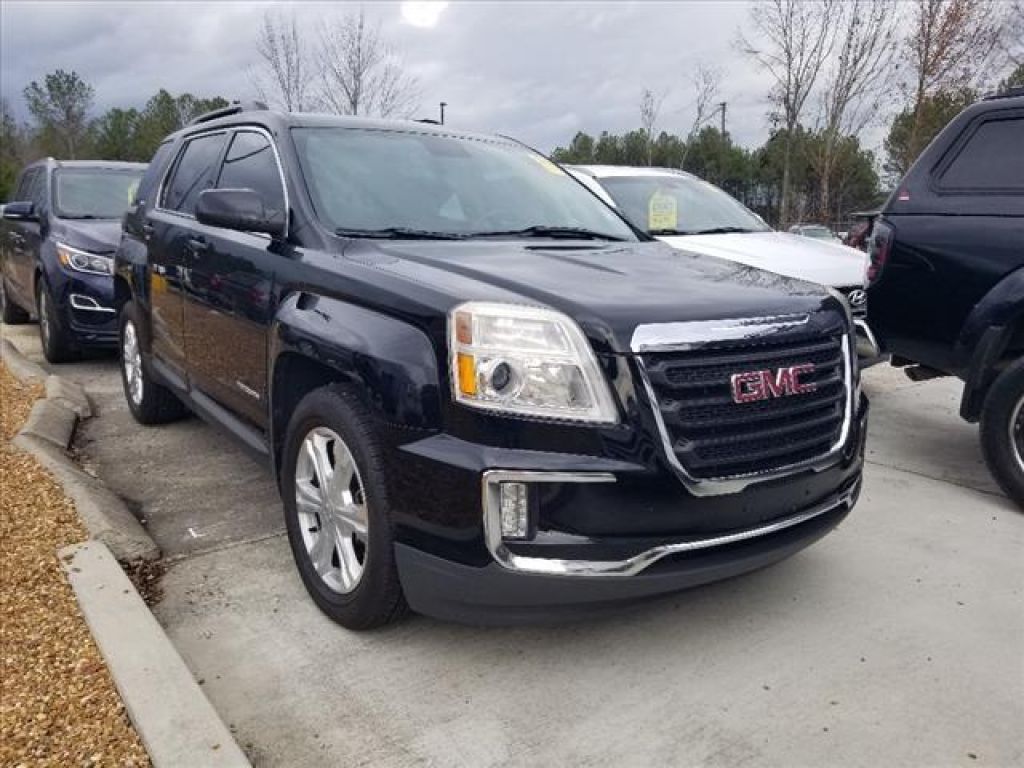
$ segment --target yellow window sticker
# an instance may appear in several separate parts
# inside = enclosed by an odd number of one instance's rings
[[[554,163],[545,157],[535,154],[530,154],[530,157],[543,168],[554,175],[564,175],[564,172]]]
[[[677,201],[674,196],[657,191],[649,198],[648,215],[648,230],[678,229]]]
[[[139,186],[140,180],[136,180],[128,187],[128,201],[129,205],[134,204]]]

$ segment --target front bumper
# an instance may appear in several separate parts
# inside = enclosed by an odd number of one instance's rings
[[[484,490],[476,512],[482,516],[481,533],[463,528],[462,544],[437,547],[408,536],[395,545],[398,569],[408,602],[417,611],[442,618],[473,623],[511,623],[590,614],[617,603],[658,595],[742,574],[780,561],[829,532],[850,512],[859,495],[868,406],[862,397],[849,440],[835,466],[753,485],[741,492],[715,497],[693,498],[674,477],[632,477],[630,472],[600,467],[563,454],[549,454],[549,466],[501,467],[492,455],[474,475]],[[497,490],[501,482],[526,482],[547,500],[536,505],[532,536],[526,541],[502,538]],[[430,494],[428,478],[445,474],[427,471],[421,473],[421,493]],[[482,557],[462,556],[482,544]]]
[[[54,285],[55,299],[63,325],[69,332],[77,346],[105,348],[116,347],[118,342],[118,321],[114,303],[113,278],[109,276],[74,273],[62,270],[58,285]]]
[[[859,479],[845,492],[836,496],[832,504],[793,525],[747,539],[659,557],[656,562],[631,575],[559,575],[512,570],[496,562],[480,568],[459,564],[402,544],[395,545],[398,570],[408,602],[414,610],[446,620],[497,625],[584,617],[604,612],[620,604],[653,597],[744,574],[780,562],[824,536],[843,520],[855,503],[860,487]]]

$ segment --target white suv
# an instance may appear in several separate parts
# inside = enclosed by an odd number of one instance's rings
[[[863,365],[878,361],[879,351],[873,335],[867,324],[865,283],[868,260],[865,253],[836,243],[772,230],[760,217],[721,189],[691,174],[677,170],[628,166],[566,166],[566,170],[607,203],[617,208],[638,227],[674,247],[687,251],[722,258],[779,274],[835,288],[846,297],[857,325],[858,353]]]

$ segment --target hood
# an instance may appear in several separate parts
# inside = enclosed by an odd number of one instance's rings
[[[114,252],[120,243],[122,228],[120,219],[74,220],[62,219],[54,222],[52,236],[70,246],[96,253],[105,254]]]
[[[678,236],[659,238],[673,247],[692,252],[710,255],[795,278],[833,287],[847,287],[865,284],[868,258],[865,253],[846,246],[781,232],[754,232],[711,235]]]
[[[842,311],[841,305],[819,286],[790,279],[741,264],[675,250],[657,242],[623,243],[594,243],[498,241],[441,242],[387,242],[363,243],[346,252],[345,258],[412,281],[436,294],[446,310],[465,300],[485,300],[546,305],[566,313],[578,322],[599,352],[628,354],[633,333],[637,325],[780,315],[810,312],[829,306]]]

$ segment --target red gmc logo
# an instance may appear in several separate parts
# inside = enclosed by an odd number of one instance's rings
[[[812,382],[801,382],[800,377],[815,372],[815,365],[807,363],[778,369],[774,371],[766,370],[739,373],[731,375],[731,386],[733,402],[741,404],[794,395],[810,393],[816,390],[816,384]]]

